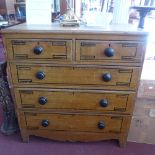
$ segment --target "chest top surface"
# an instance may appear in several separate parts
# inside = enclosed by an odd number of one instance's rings
[[[25,23],[24,24],[20,24],[12,27],[7,28],[3,30],[2,29],[2,33],[33,33],[52,33],[77,34],[113,34],[120,34],[137,35],[148,35],[148,32],[144,30],[140,29],[133,25],[109,25],[109,26],[105,28],[100,26],[89,26],[71,27],[62,27],[55,23],[48,25],[29,25]]]

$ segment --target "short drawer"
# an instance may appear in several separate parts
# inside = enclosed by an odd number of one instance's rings
[[[141,42],[122,41],[100,41],[82,40],[77,40],[76,43],[76,60],[79,62],[87,62],[96,63],[103,62],[107,62],[128,63],[142,62],[143,60],[145,48],[145,44]]]
[[[135,93],[123,92],[118,91],[120,92],[96,91],[89,91],[83,90],[79,91],[75,90],[61,90],[33,89],[28,89],[16,88],[14,92],[15,92],[17,106],[23,108],[29,108],[50,109],[60,109],[83,110],[104,111],[109,112],[107,111],[118,112],[124,112],[129,113],[132,111],[135,97]]]
[[[12,62],[11,67],[13,83],[16,84],[49,84],[54,85],[69,86],[73,86],[73,85],[89,87],[90,86],[101,87],[105,89],[113,88],[118,89],[116,88],[131,89],[136,89],[138,83],[141,69],[137,67],[127,68],[121,68],[117,67],[109,68],[111,67],[106,68],[104,67],[100,68],[94,67],[73,67],[69,66],[69,67],[58,66],[40,65],[16,65]]]
[[[33,113],[27,112],[29,113],[25,113],[25,116],[27,125],[27,129],[32,130],[45,130],[64,131],[74,131],[93,132],[117,132],[119,133],[126,129],[128,121],[130,120],[130,117],[124,116],[126,117],[120,116],[115,116],[101,115],[81,114],[71,114],[73,113],[68,114],[64,114],[56,113],[58,114],[50,113]]]
[[[11,59],[23,59],[23,60],[27,59],[31,59],[40,60],[38,59],[44,60],[42,59],[50,60],[54,60],[67,61],[71,60],[72,46],[72,40],[51,40],[45,39],[41,40],[33,39],[21,39],[23,40],[17,39],[19,40],[10,40],[7,42],[11,42],[7,48],[8,52],[8,58]]]

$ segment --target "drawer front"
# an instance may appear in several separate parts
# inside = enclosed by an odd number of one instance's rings
[[[135,93],[111,92],[91,92],[85,91],[81,92],[74,90],[76,91],[72,91],[64,90],[66,91],[58,90],[60,91],[54,90],[48,90],[40,89],[42,90],[19,89],[15,89],[16,101],[18,105],[18,107],[27,108],[33,108],[46,109],[50,108],[55,109],[62,109],[83,110],[107,111],[124,112],[128,112],[132,111],[134,101],[135,97]]]
[[[67,61],[71,60],[72,46],[72,40],[40,40],[32,39],[28,40],[28,39],[26,40],[8,40],[11,42],[11,46],[8,46],[8,58],[11,59],[32,59],[38,60],[39,59],[44,59],[49,60],[47,59],[54,60]]]
[[[52,113],[47,114],[43,113],[39,114],[33,113],[25,113],[26,122],[27,124],[27,128],[31,130],[37,129],[42,130],[46,130],[65,131],[75,131],[94,132],[121,132],[122,126],[123,124],[124,126],[123,128],[125,129],[126,124],[124,123],[127,121],[129,121],[130,117],[112,116],[96,115],[76,114],[50,114]]]
[[[107,88],[103,86],[108,86],[111,88],[125,88],[130,89],[128,88],[134,89],[136,88],[138,83],[140,72],[140,68],[133,67],[131,68],[101,68],[91,67],[93,68],[87,67],[58,67],[43,65],[42,66],[38,65],[19,65],[11,64],[12,75],[13,83],[16,84],[45,84],[62,85],[60,86],[67,85],[78,85],[87,86],[104,87],[105,90]]]
[[[145,48],[145,44],[143,43],[136,42],[114,41],[94,41],[86,40],[88,41],[82,40],[77,40],[76,43],[76,60],[79,62],[92,62],[96,63],[100,61],[105,62],[117,62],[121,63],[126,62],[142,62],[143,60]]]

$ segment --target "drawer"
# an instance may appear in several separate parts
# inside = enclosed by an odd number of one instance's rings
[[[72,40],[50,40],[46,39],[42,40],[32,39],[27,39],[23,40],[17,39],[19,40],[8,40],[12,43],[8,46],[8,58],[11,59],[27,59],[44,60],[42,59],[49,60],[54,60],[67,61],[71,60],[72,46]]]
[[[122,112],[126,112],[130,113],[132,110],[135,97],[135,93],[123,92],[118,92],[94,91],[96,92],[80,90],[79,91],[75,90],[67,91],[69,90],[59,90],[35,89],[28,89],[16,88],[15,90],[16,102],[18,105],[18,107],[27,108],[51,109],[60,109],[85,110],[104,111],[108,112],[109,111]]]
[[[25,117],[27,125],[27,129],[32,130],[38,129],[39,130],[45,130],[64,131],[74,131],[93,132],[121,132],[122,128],[122,125],[124,125],[123,129],[127,128],[126,127],[125,121],[126,122],[130,120],[130,117],[124,116],[126,117],[120,116],[93,115],[87,114],[89,115],[83,114],[63,114],[57,113],[59,114],[49,113],[33,113],[27,112],[29,113],[25,113]]]
[[[18,64],[20,65],[16,65],[12,62],[11,67],[13,83],[16,84],[47,84],[65,86],[70,86],[74,85],[81,86],[86,86],[84,87],[90,86],[101,87],[105,89],[108,88],[113,88],[118,89],[116,88],[136,89],[137,84],[138,84],[140,72],[140,68],[136,67],[128,68],[118,68],[112,67],[114,68],[109,68],[101,67],[103,68],[91,67],[66,67],[60,66],[54,67],[56,66],[42,65],[24,65]]]
[[[141,42],[122,41],[99,41],[81,40],[77,40],[76,43],[76,60],[79,62],[89,62],[93,63],[104,62],[112,62],[123,63],[128,62],[126,63],[133,62],[141,62],[143,61],[145,46],[145,44]]]

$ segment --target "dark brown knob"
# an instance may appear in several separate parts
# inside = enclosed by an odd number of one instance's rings
[[[104,129],[105,127],[105,123],[103,121],[99,121],[101,122],[98,122],[98,128],[100,129]]]
[[[47,120],[42,120],[42,122],[41,123],[43,127],[48,127],[49,125],[49,121]]]
[[[105,75],[104,73],[102,77],[105,82],[109,82],[112,78],[111,74],[109,73],[105,73]]]
[[[41,80],[45,78],[45,73],[42,71],[40,71],[36,73],[36,77]]]
[[[115,52],[115,50],[114,49],[109,47],[110,48],[106,48],[104,51],[104,54],[108,57],[113,57]]]
[[[34,49],[34,53],[38,55],[42,53],[43,52],[43,48],[40,46],[36,46]]]
[[[108,105],[109,104],[107,99],[102,99],[100,102],[100,106],[103,107],[107,107]]]
[[[39,99],[39,103],[42,105],[44,105],[48,102],[47,98],[43,97],[40,97]]]

